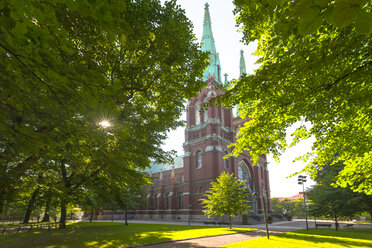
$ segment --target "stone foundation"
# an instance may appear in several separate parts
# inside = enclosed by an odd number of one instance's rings
[[[164,211],[150,210],[139,210],[135,211],[128,211],[128,220],[150,220],[175,221],[186,222],[190,221],[195,223],[196,222],[200,222],[201,226],[205,224],[202,222],[208,221],[223,222],[228,223],[228,216],[208,218],[206,215],[200,214],[200,211],[195,211],[195,213],[189,214],[187,210],[168,210]],[[232,224],[245,225],[250,225],[255,224],[264,223],[264,219],[263,215],[255,214],[257,215],[249,215],[244,217],[240,216],[232,217]],[[103,211],[94,219],[99,220],[124,220],[125,216],[124,211],[116,211],[113,213],[110,211]],[[88,215],[85,219],[89,219]],[[274,222],[276,219],[274,217]]]

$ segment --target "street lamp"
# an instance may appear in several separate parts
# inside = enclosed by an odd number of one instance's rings
[[[304,185],[307,180],[306,179],[307,176],[305,176],[299,175],[298,178],[298,184],[301,185],[302,183],[303,188],[304,204],[305,210],[306,226],[306,230],[309,230],[308,224],[307,209],[306,205],[305,194]]]
[[[269,233],[267,219],[266,213],[266,209],[265,198],[260,195],[256,192],[254,192],[253,195],[258,198],[259,197],[260,199],[261,197],[263,201],[264,213],[264,217],[265,221],[266,229],[267,238],[269,239]]]
[[[190,204],[189,207],[189,215],[188,222],[188,226],[190,226],[191,218],[192,204]]]

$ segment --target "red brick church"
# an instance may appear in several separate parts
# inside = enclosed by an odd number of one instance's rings
[[[202,206],[198,200],[210,189],[210,182],[215,180],[223,171],[234,173],[239,180],[246,180],[247,190],[252,193],[257,191],[262,197],[250,197],[252,213],[247,216],[234,218],[234,222],[239,224],[261,222],[263,221],[263,202],[266,204],[266,210],[271,211],[269,176],[267,165],[266,155],[262,155],[259,164],[253,167],[249,152],[245,152],[237,157],[222,158],[231,151],[227,146],[236,140],[239,128],[248,120],[235,117],[232,110],[224,107],[211,106],[203,110],[203,104],[215,97],[226,92],[222,86],[228,85],[226,73],[223,83],[221,76],[221,67],[218,54],[216,50],[212,32],[208,3],[205,8],[202,42],[202,50],[210,52],[210,66],[204,72],[204,79],[208,86],[201,91],[198,96],[190,100],[187,105],[187,126],[185,130],[184,155],[175,158],[173,164],[154,164],[144,172],[154,178],[153,183],[148,189],[146,205],[138,210],[130,211],[129,217],[136,219],[150,219],[194,221],[203,221],[208,219],[202,212]],[[240,74],[246,73],[244,57],[241,51],[240,58]],[[268,200],[263,201],[263,197]]]
[[[216,50],[212,32],[208,3],[205,7],[202,43],[202,50],[210,52],[210,66],[204,72],[204,79],[209,87],[203,89],[198,96],[190,100],[187,105],[187,126],[185,130],[184,155],[174,159],[174,164],[152,164],[151,168],[146,171],[154,179],[153,184],[148,189],[146,209],[134,211],[131,217],[139,219],[189,220],[194,221],[200,221],[208,219],[202,212],[202,207],[199,200],[210,188],[210,182],[215,180],[223,171],[235,174],[238,179],[247,181],[247,188],[249,192],[258,192],[266,199],[267,209],[271,209],[269,177],[266,155],[262,155],[258,165],[253,166],[248,151],[236,157],[222,158],[231,151],[227,146],[236,140],[236,135],[240,127],[248,120],[244,120],[239,117],[234,117],[232,109],[213,106],[203,109],[203,104],[207,102],[212,98],[225,92],[222,86],[227,85],[227,74],[223,84],[221,76],[221,67],[218,54]],[[248,216],[236,218],[237,223],[260,221],[263,213],[263,198],[251,197],[251,208],[253,212]],[[244,58],[241,52],[240,63],[240,74],[246,73]]]

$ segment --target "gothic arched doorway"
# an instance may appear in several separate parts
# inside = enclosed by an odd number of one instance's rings
[[[241,181],[245,180],[245,182],[244,186],[249,194],[249,196],[248,198],[251,203],[250,205],[250,209],[252,210],[251,214],[256,214],[257,212],[257,201],[255,196],[253,196],[254,190],[251,186],[252,185],[253,187],[253,178],[251,174],[250,170],[247,164],[243,160],[239,162],[238,167],[238,180]],[[244,215],[243,218],[243,223],[245,222],[244,219]]]

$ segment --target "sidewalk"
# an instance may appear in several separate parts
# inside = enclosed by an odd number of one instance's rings
[[[210,237],[197,238],[164,242],[149,244],[130,246],[127,248],[134,247],[138,247],[161,248],[212,248],[219,247],[225,245],[244,241],[248,240],[262,237],[266,236],[266,231],[259,230],[255,231],[251,231],[242,233],[233,234],[221,235]],[[270,232],[271,236],[280,232]]]

